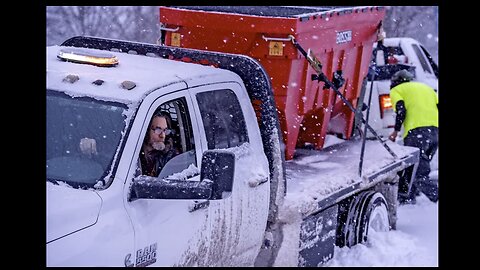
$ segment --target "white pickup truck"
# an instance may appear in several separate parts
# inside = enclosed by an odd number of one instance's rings
[[[398,158],[392,158],[378,142],[369,140],[364,161],[362,178],[357,175],[357,161],[361,140],[351,140],[319,150],[299,150],[294,160],[285,163],[278,117],[267,73],[258,62],[246,56],[89,37],[74,37],[57,46],[47,47],[47,108],[46,177],[47,207],[46,258],[47,266],[260,266],[284,265],[317,266],[333,258],[335,246],[351,246],[366,241],[369,230],[386,231],[395,227],[398,183],[398,174],[404,172],[414,173],[418,164],[418,149],[389,143]],[[158,177],[145,176],[138,172],[140,150],[152,116],[158,109],[170,113],[179,155],[169,161]],[[254,109],[252,97],[261,104]],[[215,67],[202,65],[206,62],[215,63]]]
[[[372,58],[375,63],[376,70],[372,86],[371,76],[373,72],[372,68],[368,77],[364,99],[364,103],[368,105],[370,91],[372,91],[369,116],[369,124],[376,130],[379,135],[386,137],[393,131],[393,127],[395,123],[395,114],[390,99],[390,79],[395,72],[402,69],[406,69],[415,75],[414,80],[425,83],[430,86],[438,92],[438,67],[433,58],[423,45],[413,38],[403,37],[398,37],[394,38],[385,38],[381,46],[377,48],[377,42],[374,46],[376,54]],[[366,110],[363,115],[366,117]]]

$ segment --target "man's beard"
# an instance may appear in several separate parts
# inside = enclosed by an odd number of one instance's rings
[[[164,142],[153,142],[151,145],[154,149],[159,151],[163,151],[165,148],[166,147]]]

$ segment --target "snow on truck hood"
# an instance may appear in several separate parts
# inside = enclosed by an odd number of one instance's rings
[[[63,61],[57,58],[58,51],[70,47],[58,46],[51,46],[47,48],[47,88],[53,90],[57,90],[65,92],[73,96],[89,96],[108,101],[116,101],[124,103],[129,103],[141,101],[149,92],[164,86],[180,82],[186,83],[200,77],[211,76],[225,76],[231,78],[233,73],[229,71],[202,65],[185,63],[178,61],[164,59],[159,57],[138,55],[111,51],[106,51],[94,49],[80,48],[82,51],[98,53],[106,53],[114,55],[118,58],[119,64],[113,67],[102,67],[86,64],[81,64]],[[135,83],[136,87],[130,90],[123,89],[120,85],[125,81],[131,81]],[[73,83],[64,82],[63,79],[70,74],[79,76],[79,80]],[[92,83],[97,80],[104,80],[103,85],[96,85]]]
[[[87,190],[75,189],[59,185],[52,184],[51,182],[47,182],[47,243],[58,238],[74,232],[83,229],[96,223],[102,203],[100,196],[94,190]]]

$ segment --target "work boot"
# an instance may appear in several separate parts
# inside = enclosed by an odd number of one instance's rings
[[[422,193],[426,195],[427,198],[431,201],[435,203],[438,201],[438,182],[436,181],[431,181],[433,180],[427,178],[426,180],[421,182],[417,182],[418,190],[421,190]]]
[[[432,192],[430,193],[424,193],[430,201],[436,203],[438,200],[438,194],[436,192]]]
[[[415,205],[416,203],[416,198],[410,199],[412,198],[407,198],[409,199],[399,199],[399,204],[402,205]]]
[[[412,193],[411,193],[407,195],[403,193],[399,193],[398,196],[398,201],[400,205],[404,205],[411,204],[413,205],[416,204],[416,195]]]

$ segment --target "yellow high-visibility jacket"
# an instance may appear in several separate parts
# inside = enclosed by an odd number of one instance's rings
[[[433,126],[438,127],[438,110],[437,106],[438,102],[438,97],[434,89],[423,83],[417,82],[406,82],[398,85],[391,89],[390,95],[394,110],[396,111],[396,103],[401,100],[405,102],[406,116],[403,123],[404,129],[403,138],[407,135],[409,130],[420,127],[427,126]]]

